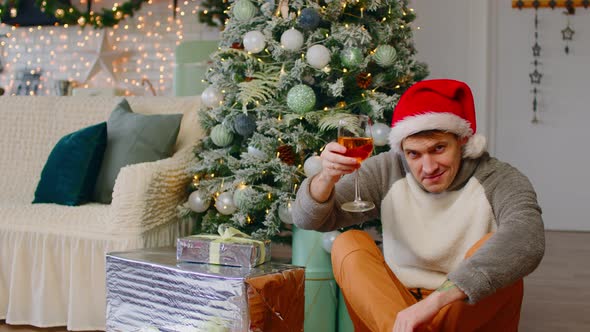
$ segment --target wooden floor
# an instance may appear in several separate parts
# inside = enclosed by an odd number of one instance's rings
[[[546,254],[539,268],[532,274],[525,279],[525,293],[520,325],[520,332],[549,332],[590,331],[590,233],[558,232],[547,232],[546,243]],[[41,329],[28,326],[9,326],[0,321],[0,332],[64,332],[66,328],[59,328]],[[277,258],[288,259],[289,255],[289,249],[278,247],[276,251]]]

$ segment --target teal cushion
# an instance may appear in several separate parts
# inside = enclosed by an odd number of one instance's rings
[[[115,181],[121,168],[129,165],[163,159],[171,156],[180,127],[182,114],[157,115],[148,115],[133,113],[127,101],[123,99],[117,106],[111,114],[107,122],[107,146],[104,154],[104,158],[96,184],[93,197],[95,201],[107,204],[111,203]]]
[[[41,178],[36,189],[33,203],[54,203],[64,205],[75,206],[90,201],[103,157],[107,142],[107,123],[103,122],[80,130],[62,137],[55,146],[51,152],[41,174]]]

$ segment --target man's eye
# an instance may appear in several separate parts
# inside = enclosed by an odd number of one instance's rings
[[[415,159],[417,157],[417,153],[413,151],[407,151],[406,154],[408,158]]]
[[[438,152],[443,152],[445,150],[445,146],[443,145],[438,145],[435,147],[435,151]]]

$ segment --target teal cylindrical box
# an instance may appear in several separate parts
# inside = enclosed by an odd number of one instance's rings
[[[343,295],[339,289],[338,304],[338,332],[354,332],[354,327],[351,319],[349,315],[345,301]]]
[[[292,264],[296,265],[305,266],[306,270],[305,293],[305,313],[304,330],[307,332],[336,332],[336,327],[338,300],[338,288],[333,276],[330,254],[323,249],[322,242],[322,233],[314,231],[302,230],[294,226],[293,229],[293,241]]]

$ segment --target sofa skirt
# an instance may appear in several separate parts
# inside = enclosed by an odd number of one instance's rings
[[[173,246],[178,237],[191,234],[191,222],[180,222],[161,226],[138,235],[103,235],[99,238],[78,237],[73,235],[39,233],[33,231],[0,229],[0,319],[5,319],[7,324],[22,325],[31,325],[39,327],[67,326],[68,330],[80,331],[87,330],[105,330],[106,296],[105,253],[115,251],[124,251],[141,248]]]

